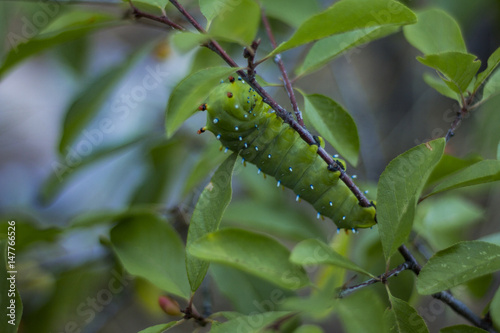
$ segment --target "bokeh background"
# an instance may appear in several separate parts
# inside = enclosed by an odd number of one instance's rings
[[[129,23],[99,31],[52,48],[21,63],[0,80],[0,233],[4,233],[6,220],[15,220],[18,225],[18,286],[25,306],[21,332],[62,332],[66,324],[73,321],[82,332],[135,332],[148,326],[170,320],[156,305],[161,292],[145,280],[125,278],[119,263],[109,247],[107,217],[132,206],[156,210],[166,215],[181,235],[185,235],[190,214],[207,178],[191,178],[193,167],[212,169],[224,158],[210,133],[199,137],[195,131],[205,123],[203,114],[194,115],[169,142],[164,140],[164,114],[170,92],[181,79],[193,70],[223,62],[202,48],[184,54],[171,45],[169,28],[149,22],[125,20]],[[361,140],[361,163],[354,172],[366,188],[373,188],[388,162],[399,154],[418,144],[446,134],[458,106],[423,83],[422,74],[428,70],[414,58],[420,53],[406,42],[401,32],[380,40],[354,49],[319,71],[296,81],[296,86],[308,92],[328,95],[344,105],[356,120]],[[309,237],[331,238],[335,229],[333,224],[316,221],[314,212],[304,205],[290,209],[292,193],[277,191],[274,185],[256,178],[254,167],[236,169],[234,199],[223,222],[279,234],[287,233],[291,241]],[[476,54],[485,67],[487,58],[500,44],[500,0],[422,0],[404,2],[413,9],[436,6],[447,10],[460,24],[469,52]],[[479,154],[485,158],[495,158],[500,135],[500,98],[495,99],[471,114],[447,147],[447,152],[459,157]],[[64,155],[58,152],[66,113],[84,91],[104,80],[105,74],[118,71],[115,67],[132,58],[139,49],[142,53],[110,89],[107,98],[79,137],[75,146],[63,146]],[[465,193],[470,203],[470,214],[479,222],[465,229],[461,239],[475,239],[498,231],[500,191],[487,187]],[[22,29],[41,9],[41,1],[1,0],[0,5],[0,50],[2,57],[13,47],[12,33],[22,36]],[[59,1],[59,11],[74,9],[95,10],[127,17],[128,6],[119,2],[105,4],[89,1]],[[234,308],[216,285],[208,281],[197,301],[199,306],[214,311]],[[122,288],[103,306],[92,306],[92,302],[113,278],[122,281]],[[291,73],[307,53],[305,48],[285,52],[282,59]],[[259,68],[259,74],[268,81],[279,82],[279,72],[269,60]],[[138,88],[152,71],[158,74],[155,88],[146,90],[146,95],[138,95]],[[277,39],[283,40],[292,33],[289,26],[272,20]],[[286,94],[279,88],[269,88],[281,105],[290,108]],[[486,305],[484,299],[465,296],[477,313]],[[226,45],[234,58],[245,65],[240,46]],[[297,219],[287,231],[268,224],[269,215],[281,225]],[[441,309],[437,319],[460,322],[455,315]],[[187,7],[201,20],[194,1],[184,1]],[[264,36],[260,51],[262,56],[271,49]],[[80,148],[85,154],[71,154],[84,141],[92,143]],[[190,332],[196,326],[188,326],[172,332]],[[180,23],[183,19],[172,10],[171,17]],[[499,284],[489,277],[488,288]],[[109,130],[96,132],[104,122]],[[256,215],[245,219],[244,211]],[[338,326],[327,320],[325,327]],[[326,6],[332,2],[324,1],[319,6]],[[273,208],[262,202],[274,202]]]

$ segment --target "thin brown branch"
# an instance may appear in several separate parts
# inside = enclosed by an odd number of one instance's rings
[[[244,58],[247,58],[248,66],[247,72],[249,77],[255,77],[256,72],[255,68],[256,68],[255,62],[254,61],[257,49],[260,44],[260,39],[253,41],[250,47],[245,47],[243,52]]]
[[[147,13],[140,10],[133,4],[131,0],[129,0],[129,3],[133,11],[133,15],[137,18],[145,18],[158,22],[165,24],[177,30],[183,31],[186,29],[185,28],[172,21],[165,16],[158,16]]]
[[[187,320],[192,319],[193,319],[201,326],[205,326],[212,321],[208,319],[199,314],[193,305],[193,300],[192,296],[186,308],[186,309],[180,311],[185,314],[184,315],[183,319]]]
[[[277,54],[274,59],[275,62],[278,66],[282,74],[284,85],[290,100],[293,109],[298,123],[304,128],[304,123],[301,112],[299,109],[291,82],[289,78],[285,67],[280,54]],[[277,45],[276,41],[272,32],[270,24],[264,9],[261,5],[261,18],[268,36],[274,49],[276,49]]]
[[[471,95],[470,97],[466,99],[462,99],[462,106],[458,112],[457,113],[456,117],[452,123],[445,137],[447,143],[455,134],[456,130],[460,124],[463,118],[469,111],[470,103],[471,103],[473,98],[474,98],[474,95]]]
[[[206,32],[202,26],[185,10],[183,6],[180,5],[177,1],[178,0],[170,0],[170,1],[188,21],[196,29],[201,33],[206,33]]]
[[[379,282],[384,282],[391,277],[396,276],[405,270],[410,269],[410,265],[407,261],[392,270],[386,273],[379,275],[378,277],[372,278],[360,284],[349,287],[344,288],[338,293],[337,298],[341,298],[345,297],[354,292],[363,288]]]
[[[489,317],[481,318],[475,314],[463,303],[455,298],[447,291],[443,291],[432,295],[432,297],[440,300],[446,304],[451,308],[458,314],[466,319],[477,327],[481,328],[491,333],[498,333],[492,326],[492,322],[487,318]]]

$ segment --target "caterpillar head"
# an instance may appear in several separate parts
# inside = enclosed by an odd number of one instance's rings
[[[206,129],[211,131],[215,134],[226,132],[239,132],[252,129],[269,110],[269,106],[263,103],[261,97],[246,83],[242,80],[229,77],[229,80],[223,82],[212,91],[206,103],[199,107],[208,112],[207,123]]]

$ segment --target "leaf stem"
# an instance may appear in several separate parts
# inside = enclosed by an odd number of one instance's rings
[[[194,27],[201,33],[206,33],[206,32],[202,26],[184,9],[184,7],[179,4],[177,0],[170,0],[170,1],[179,11],[188,21]]]
[[[177,30],[183,31],[187,30],[185,28],[172,21],[165,16],[158,16],[147,13],[140,10],[133,4],[131,0],[129,0],[130,7],[131,7],[133,11],[133,15],[137,18],[145,18],[165,24]]]
[[[201,326],[205,326],[212,321],[208,319],[199,314],[193,305],[193,297],[191,297],[187,306],[186,309],[180,311],[185,314],[184,315],[183,319],[187,320],[192,319],[193,319]]]
[[[469,111],[469,107],[474,95],[472,95],[466,99],[463,99],[463,104],[461,108],[457,113],[456,117],[452,123],[445,137],[447,143],[455,134],[456,130],[460,124],[463,118]]]
[[[388,279],[399,274],[404,271],[410,269],[410,262],[405,262],[394,269],[386,273],[380,275],[374,278],[372,278],[360,284],[349,287],[344,288],[338,293],[337,298],[342,298],[358,290],[381,281],[383,284]]]

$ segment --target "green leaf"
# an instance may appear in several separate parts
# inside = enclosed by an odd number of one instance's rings
[[[484,330],[479,328],[466,325],[455,325],[457,326],[452,326],[444,328],[440,330],[440,333],[481,333],[488,332]]]
[[[315,43],[308,53],[302,65],[296,70],[296,74],[301,76],[308,73],[315,71],[322,67],[330,61],[340,55],[344,55],[349,58],[347,51],[358,46],[369,42],[373,40],[379,39],[398,31],[400,27],[394,26],[377,26],[364,29],[356,30],[343,33],[322,39]]]
[[[447,196],[430,201],[422,202],[422,208],[425,212],[422,217],[422,227],[430,229],[430,232],[436,232],[440,230],[444,232],[459,228],[461,229],[466,227],[472,222],[480,218],[483,210],[478,207],[470,201],[460,197],[450,196]]]
[[[190,164],[193,164],[192,170],[190,172],[188,177],[184,183],[182,194],[184,196],[188,194],[195,187],[202,181],[209,176],[210,173],[219,165],[223,162],[227,155],[221,153],[220,148],[221,146],[219,142],[214,142],[204,149],[198,160]]]
[[[291,208],[286,205],[278,205],[273,202],[254,200],[239,200],[241,201],[231,203],[225,213],[223,220],[224,225],[235,225],[266,232],[277,236],[299,241],[309,238],[317,238],[326,240],[324,232],[315,224],[311,223],[310,215],[306,215],[299,211]],[[275,190],[276,186],[272,189]]]
[[[497,96],[500,92],[500,70],[496,70],[489,78],[484,87],[483,92],[482,101],[484,101],[494,96]]]
[[[335,306],[339,304],[338,299],[336,299],[330,295],[325,295],[325,293],[314,293],[307,296],[306,298],[302,297],[291,297],[283,300],[281,307],[284,309],[290,310],[294,312],[298,312],[304,317],[311,318],[317,321],[331,316],[333,310]]]
[[[500,141],[497,147],[497,160],[500,160]]]
[[[186,273],[184,248],[183,244],[175,230],[166,222],[151,214],[124,217],[110,232],[110,239],[114,250],[124,267],[130,274],[142,277],[164,290],[170,293],[186,299],[190,298],[190,290]]]
[[[165,324],[161,324],[149,327],[138,332],[139,333],[161,333],[178,324],[180,322],[176,321],[174,321]]]
[[[104,209],[102,210],[94,210],[87,212],[77,214],[76,216],[69,220],[68,224],[69,228],[90,228],[104,224],[110,224],[130,216],[142,215],[147,214],[152,214],[156,212],[158,207],[150,204],[138,205],[130,206],[121,210]]]
[[[261,2],[265,10],[266,15],[282,21],[293,27],[297,27],[305,21],[306,19],[319,12],[320,8],[317,0],[311,0],[307,1],[299,0],[262,0]]]
[[[469,200],[466,200],[460,197],[450,196],[444,196],[431,200],[427,200],[421,203],[417,212],[414,225],[414,229],[429,242],[434,249],[441,249],[450,246],[463,238],[463,232],[469,227],[479,220],[483,215],[483,209],[479,208]]]
[[[342,325],[346,333],[357,333],[361,332],[366,333],[385,333],[383,326],[383,316],[386,305],[379,294],[373,289],[369,288],[366,288],[344,298],[340,299],[336,301],[335,310],[342,322]]]
[[[210,181],[201,194],[192,215],[189,227],[187,239],[187,247],[200,238],[211,232],[218,230],[222,216],[232,197],[232,189],[231,180],[235,162],[238,156],[237,154],[232,154],[225,160],[217,170]],[[201,284],[205,276],[209,266],[209,262],[193,257],[187,253],[186,256],[186,265],[189,282],[193,292],[196,291]]]
[[[219,311],[221,312],[217,312],[210,315],[210,318],[216,318],[221,317],[226,319],[229,320],[237,318],[243,316],[244,314],[234,311]],[[217,325],[220,325],[222,323],[217,323]]]
[[[305,111],[307,119],[314,127],[339,153],[346,160],[355,167],[358,162],[360,145],[357,128],[353,119],[347,111],[340,105],[330,98],[326,96],[318,94],[306,94],[301,92],[304,97],[305,103]]]
[[[114,25],[120,24],[112,15],[102,13],[104,12],[80,11],[74,10],[62,14],[55,19],[39,34],[33,38],[28,40],[21,36],[9,35],[12,40],[10,40],[11,44],[20,43],[12,48],[5,57],[0,68],[0,77],[22,61],[31,56],[39,53],[56,45],[76,39],[96,30],[110,27]]]
[[[209,93],[221,79],[235,72],[238,68],[218,67],[212,67],[201,70],[190,75],[177,84],[170,96],[167,107],[165,124],[167,137],[171,137],[174,133],[182,124],[186,120],[196,112],[199,105],[207,98]]]
[[[444,154],[439,162],[434,169],[429,177],[427,182],[426,187],[456,172],[472,165],[482,160],[481,156],[471,156],[464,159],[459,158],[451,155]]]
[[[282,52],[301,45],[336,34],[342,33],[358,29],[365,29],[377,26],[383,26],[411,24],[416,22],[416,16],[412,11],[400,3],[392,0],[343,0],[336,3],[326,10],[310,18],[303,23],[289,40],[281,44],[272,52],[267,56],[269,57]]]
[[[444,290],[446,290],[475,278],[500,270],[500,246],[485,242],[479,241],[468,241],[458,243],[448,248],[435,253],[423,267],[417,279],[416,287],[419,293],[423,295],[429,295]]]
[[[500,327],[500,289],[497,289],[493,298],[490,304],[490,309],[491,318],[496,328]]]
[[[424,73],[423,77],[424,81],[425,82],[431,87],[444,96],[455,100],[459,102],[461,102],[459,94],[458,94],[452,89],[441,79],[429,73]]]
[[[489,293],[491,287],[494,281],[494,274],[488,274],[481,277],[467,281],[465,286],[466,286],[468,292],[473,298],[478,299],[485,297],[487,293]]]
[[[90,44],[88,36],[84,36],[57,46],[55,48],[56,53],[58,57],[65,66],[73,71],[73,74],[77,77],[85,77],[87,70],[87,63],[90,58],[89,50]]]
[[[480,86],[493,72],[500,63],[500,48],[499,46],[488,59],[487,64],[487,68],[482,72],[478,74],[477,79],[474,86],[474,91],[476,91]]]
[[[295,294],[291,291],[280,288],[276,288],[276,285],[260,278],[229,266],[214,263],[210,265],[210,272],[217,287],[226,298],[231,301],[233,308],[237,311],[243,314],[248,314],[258,312],[274,311],[280,307],[283,301],[289,297]]]
[[[32,245],[40,242],[51,243],[55,243],[62,232],[62,228],[45,226],[41,223],[28,216],[21,216],[10,216],[10,218],[6,218],[3,215],[0,224],[0,239],[7,238],[9,231],[13,231],[9,227],[9,220],[15,220],[15,229],[16,233],[15,242],[15,250],[19,253],[24,251]]]
[[[393,333],[416,333],[429,332],[429,331],[425,322],[415,309],[406,302],[393,296],[389,293],[389,298],[391,305],[391,309],[386,310],[386,313],[384,317],[386,326],[386,331]]]
[[[104,147],[97,149],[89,155],[80,157],[75,151],[56,162],[52,162],[52,168],[53,172],[45,180],[41,187],[39,195],[39,199],[45,204],[52,202],[61,192],[72,178],[72,176],[76,174],[85,167],[123,151],[145,140],[145,136],[140,136],[116,145]],[[104,135],[101,129],[94,129],[87,132],[92,134],[94,142],[102,142]],[[147,136],[151,136],[149,132]]]
[[[318,267],[318,272],[315,277],[314,282],[316,289],[314,292],[315,295],[321,295],[322,298],[329,299],[338,299],[339,295],[339,289],[346,281],[348,273],[346,269],[329,265],[325,265]],[[333,238],[328,245],[342,256],[347,257],[352,254],[352,245],[355,240],[346,233],[341,233]]]
[[[433,169],[440,160],[444,150],[445,144],[445,140],[442,138],[417,146],[400,155],[390,162],[380,177],[377,192],[377,208],[378,228],[382,243],[385,258],[388,260],[398,247],[405,242],[411,230],[415,213],[417,202],[424,185]]]
[[[15,262],[19,259],[15,257],[17,254],[15,245],[15,235],[14,240],[5,239],[0,241],[0,289],[2,292],[2,297],[0,297],[0,304],[2,316],[0,323],[0,331],[7,333],[16,333],[18,330],[23,312],[23,304],[18,292],[16,285],[16,279],[19,279],[16,273],[8,273],[12,271],[16,271]],[[9,232],[14,232],[14,236],[17,230],[10,229]],[[8,263],[13,261],[15,263]]]
[[[77,95],[66,112],[63,126],[63,130],[59,144],[59,153],[67,155],[71,154],[71,147],[79,137],[83,136],[87,137],[92,136],[95,131],[101,135],[104,131],[100,129],[85,130],[86,125],[91,121],[101,108],[115,87],[136,62],[141,57],[149,50],[149,47],[140,50],[128,57],[120,64],[111,68],[96,78],[85,87],[82,92]],[[112,128],[113,124],[108,124],[105,128]],[[112,122],[108,120],[108,123]]]
[[[480,60],[476,60],[476,56],[472,54],[457,52],[445,52],[447,53],[432,54],[417,58],[421,63],[437,70],[444,75],[443,80],[452,90],[459,94],[464,94],[475,75],[479,69],[481,64]]]
[[[280,243],[270,237],[255,233],[238,229],[229,229],[224,229],[208,234],[192,243],[187,249],[190,254],[202,259],[220,263],[234,267],[252,274],[274,283],[279,286],[289,289],[298,289],[307,285],[309,281],[305,271],[299,266],[289,262],[290,251]]]
[[[267,312],[237,317],[217,326],[212,325],[211,333],[232,333],[236,332],[255,333],[260,333],[265,331],[267,326],[269,326],[275,322],[288,315],[290,315],[290,312],[282,311],[277,311],[273,312]]]
[[[209,23],[222,12],[230,9],[226,8],[231,4],[231,0],[199,0],[199,4],[201,13],[203,14]]]
[[[184,53],[189,51],[195,48],[200,46],[211,38],[209,35],[187,31],[183,32],[177,32],[172,35],[170,40],[176,49]]]
[[[157,141],[150,147],[146,147],[147,155],[148,169],[142,180],[135,189],[130,201],[131,205],[144,204],[163,204],[169,197],[172,191],[177,192],[175,187],[179,182],[179,171],[189,163],[186,158],[187,152],[180,139],[172,139],[168,140],[162,139],[161,141]]]
[[[131,1],[135,4],[140,3],[163,9],[166,7],[169,2],[169,0],[133,0]],[[128,2],[128,0],[123,0],[124,2]]]
[[[488,183],[500,180],[500,160],[485,160],[476,163],[460,171],[455,173],[436,186],[431,193],[425,196],[426,198],[430,196],[441,192],[458,188],[480,184]]]
[[[295,333],[322,333],[324,332],[322,328],[320,326],[312,325],[305,325],[301,326],[292,332]]]
[[[249,45],[256,36],[260,21],[260,9],[257,3],[252,0],[239,0],[236,6],[235,1],[206,0],[200,0],[200,5],[207,2],[212,3],[209,14],[207,13],[209,24],[208,33],[212,36],[233,40],[243,45]]]
[[[466,53],[467,50],[459,25],[452,16],[440,9],[433,8],[417,13],[418,23],[403,27],[404,34],[408,42],[424,54],[434,54],[453,51]]]
[[[221,67],[226,66],[226,62],[214,52],[204,47],[201,47],[196,50],[189,70],[189,74],[196,72],[205,68],[212,67],[217,67],[217,66]]]
[[[309,239],[299,243],[299,244],[295,246],[291,254],[290,259],[291,262],[301,265],[307,265],[328,264],[361,273],[365,275],[374,276],[348,259],[336,252],[331,247],[324,243],[315,239]]]
[[[87,297],[93,297],[103,290],[107,290],[106,294],[114,298],[122,296],[124,291],[132,286],[130,278],[114,265],[114,260],[110,258],[113,262],[108,265],[99,260],[86,261],[77,263],[73,266],[57,272],[38,266],[29,268],[30,275],[27,280],[28,284],[35,283],[38,293],[31,296],[37,298],[41,296],[44,301],[43,305],[22,319],[22,332],[64,332],[68,329],[84,328],[86,316],[79,316],[75,310]],[[107,284],[112,280],[113,286]],[[30,294],[29,288],[24,290]],[[75,322],[70,325],[66,325],[69,322]],[[84,242],[89,245],[93,243]],[[40,252],[45,248],[40,248]]]
[[[9,41],[0,45],[0,56],[3,56],[8,50],[8,45],[12,45],[13,39],[17,37],[18,35],[12,32],[11,21],[12,21],[20,16],[16,15],[17,10],[17,6],[12,6],[12,3],[4,2],[0,2],[0,35],[4,36],[4,41]],[[55,16],[59,12],[58,8],[57,10],[51,10],[52,15]]]
[[[426,200],[419,205],[414,225],[414,229],[419,235],[423,236],[432,247],[439,250],[450,246],[463,239],[464,232],[481,218],[484,214],[483,209],[478,207],[469,200],[466,200],[460,197],[450,196],[445,196],[430,200]]]

